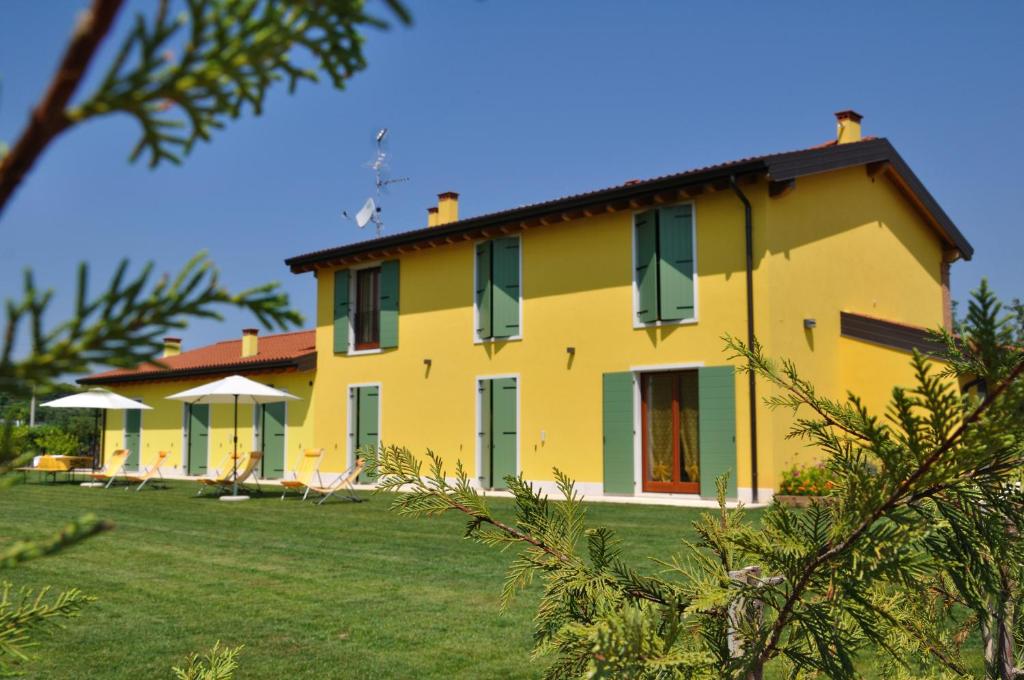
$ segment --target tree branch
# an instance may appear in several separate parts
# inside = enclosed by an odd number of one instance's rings
[[[1024,360],[995,388],[991,391],[977,408],[965,418],[953,433],[918,466],[916,470],[898,485],[884,502],[873,511],[842,541],[827,548],[823,547],[805,569],[790,592],[771,627],[767,642],[758,655],[758,662],[763,664],[771,658],[788,623],[793,610],[817,569],[823,564],[846,551],[877,521],[896,506],[918,480],[928,472],[941,458],[953,448],[969,427],[979,420],[988,409],[1024,372]]]
[[[53,139],[70,126],[71,122],[65,113],[68,104],[78,87],[102,40],[109,31],[124,0],[93,0],[92,6],[81,14],[61,61],[42,99],[32,111],[27,126],[9,153],[0,158],[0,214],[18,186]]]

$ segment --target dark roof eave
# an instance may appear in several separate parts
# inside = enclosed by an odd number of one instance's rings
[[[294,274],[310,271],[319,264],[346,257],[410,244],[422,241],[545,216],[555,212],[579,209],[656,192],[711,182],[739,175],[765,172],[774,181],[788,181],[804,176],[872,163],[888,162],[909,190],[935,222],[943,238],[969,260],[973,254],[973,248],[887,139],[879,138],[851,144],[834,145],[766,156],[723,164],[703,170],[691,171],[514,209],[462,220],[446,225],[415,230],[288,258],[284,261]]]
[[[249,362],[189,368],[163,370],[106,376],[89,376],[78,379],[77,383],[84,385],[117,384],[178,379],[226,373],[265,372],[269,370],[292,369],[299,371],[308,371],[316,368],[316,352],[311,352],[298,357],[270,360],[263,362]]]

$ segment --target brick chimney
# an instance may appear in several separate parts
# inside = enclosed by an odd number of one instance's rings
[[[251,357],[258,354],[258,329],[252,328],[243,329],[241,349],[241,357]]]
[[[181,338],[173,337],[165,337],[163,340],[163,352],[162,356],[165,358],[179,355],[181,351],[181,345],[182,341]]]
[[[862,115],[852,110],[844,110],[834,114],[837,121],[837,143],[842,144],[861,141],[862,137],[861,127]]]
[[[438,207],[431,207],[427,209],[428,218],[427,227],[433,227],[438,225]]]

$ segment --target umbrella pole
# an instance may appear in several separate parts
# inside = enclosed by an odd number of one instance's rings
[[[238,451],[237,440],[237,422],[238,414],[237,410],[238,402],[238,395],[234,395],[234,420],[233,443],[234,450],[233,461],[233,496],[238,496],[237,469],[237,455]]]
[[[102,411],[102,423],[100,433],[99,443],[98,458],[102,459],[103,455],[103,451],[105,442],[105,432],[107,420],[107,412],[104,408]]]
[[[100,409],[95,409],[94,418],[93,454],[93,463],[92,467],[94,472],[96,470],[99,453],[100,431],[99,425],[100,413]]]

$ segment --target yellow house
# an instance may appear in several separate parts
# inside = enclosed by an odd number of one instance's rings
[[[849,110],[837,114],[837,139],[810,149],[754,157],[460,220],[457,193],[442,193],[424,228],[293,257],[285,261],[293,273],[312,273],[318,279],[314,366],[275,377],[274,383],[304,398],[289,405],[287,455],[312,446],[327,450],[323,470],[338,473],[352,463],[359,447],[382,443],[438,452],[452,468],[460,460],[480,488],[501,489],[504,475],[521,473],[541,488],[552,488],[554,467],[573,477],[587,497],[696,501],[713,497],[715,476],[730,471],[730,495],[746,501],[768,501],[787,467],[813,460],[813,452],[786,438],[792,415],[765,408],[768,386],[735,369],[737,363],[724,353],[723,335],[758,339],[769,355],[789,357],[822,393],[841,398],[850,389],[877,410],[886,402],[891,385],[910,382],[909,351],[930,348],[925,330],[950,323],[949,270],[952,261],[971,258],[973,248],[887,140],[861,137],[861,116]],[[143,427],[142,455],[187,436],[180,405],[142,414],[162,434],[150,445]],[[149,401],[171,391],[165,383],[122,383],[106,378],[119,392]],[[107,428],[107,449],[118,447],[119,424]]]
[[[166,396],[233,374],[240,374],[290,392],[301,399],[259,406],[239,405],[239,448],[264,451],[259,475],[268,480],[282,477],[298,460],[297,453],[314,445],[309,414],[316,361],[313,330],[285,333],[260,338],[256,329],[245,329],[241,338],[182,352],[181,338],[166,338],[160,364],[148,364],[132,369],[119,369],[83,378],[78,382],[106,387],[151,406],[152,411],[110,411],[106,419],[103,441],[104,456],[117,449],[130,450],[128,468],[137,469],[151,465],[160,451],[170,452],[166,465],[169,476],[200,476],[213,469],[224,469],[223,462],[233,450],[233,408],[229,405],[187,404],[167,400]]]

